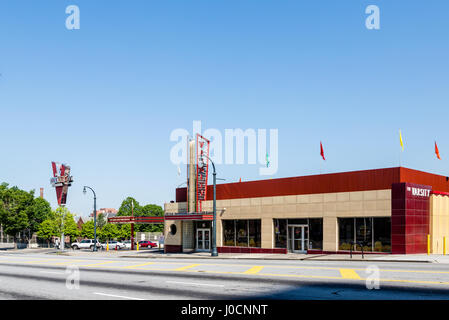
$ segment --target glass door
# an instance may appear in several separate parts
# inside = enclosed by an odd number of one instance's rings
[[[196,238],[196,247],[197,251],[209,251],[210,249],[210,229],[200,228],[201,229],[197,229]]]
[[[289,225],[288,228],[288,234],[289,238],[288,242],[289,246],[289,251],[293,252],[294,253],[306,253],[308,248],[308,226],[306,225]]]

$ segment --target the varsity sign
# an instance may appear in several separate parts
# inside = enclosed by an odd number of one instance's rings
[[[429,189],[420,188],[414,187],[407,187],[407,190],[409,193],[410,191],[413,196],[417,196],[424,197],[428,198],[430,195],[431,190]]]
[[[197,164],[196,187],[196,211],[201,213],[202,209],[201,202],[206,200],[207,187],[208,171],[208,167],[209,147],[210,141],[199,134],[197,134],[197,139],[196,143],[197,151]]]
[[[50,181],[52,186],[55,187],[58,203],[58,205],[65,205],[67,199],[68,187],[70,187],[73,180],[72,176],[70,176],[70,166],[63,164],[52,162],[53,176]]]

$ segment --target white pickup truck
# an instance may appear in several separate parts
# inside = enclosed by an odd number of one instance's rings
[[[92,239],[84,239],[86,240],[82,240],[79,242],[75,242],[71,244],[72,249],[76,250],[83,249],[89,249],[93,250],[94,244],[94,240]],[[101,244],[100,244],[97,239],[97,248],[101,248]]]

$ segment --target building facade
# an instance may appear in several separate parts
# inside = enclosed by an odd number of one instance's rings
[[[443,253],[444,239],[449,236],[449,178],[424,172],[401,167],[265,180],[231,183],[217,185],[217,246],[219,252],[268,253],[340,253],[352,250],[374,253],[406,254],[427,252],[429,239],[431,253]],[[202,202],[202,212],[187,212],[188,196],[187,188],[176,188],[176,200],[165,204],[165,252],[209,251],[211,247],[212,200],[213,194],[212,186],[207,186],[207,200]]]

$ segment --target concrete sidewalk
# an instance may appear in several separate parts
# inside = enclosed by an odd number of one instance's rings
[[[168,253],[166,254],[161,251],[140,250],[142,251],[118,250],[102,251],[96,252],[67,250],[63,253],[57,253],[53,252],[53,254],[60,254],[70,256],[75,256],[92,255],[104,257],[131,258],[147,258],[170,259],[230,259],[253,260],[287,260],[310,261],[341,261],[382,262],[423,263],[434,263],[449,264],[449,256],[420,254],[408,255],[395,255],[387,254],[383,255],[373,254],[367,254],[362,258],[362,254],[353,254],[351,259],[350,254],[260,254],[226,253],[220,253],[218,257],[212,257],[209,252],[177,253]]]
[[[414,263],[432,263],[449,264],[449,255],[431,255],[423,254],[403,255],[381,254],[383,255],[373,254],[367,254],[363,257],[359,254],[353,254],[352,258],[347,254],[260,254],[226,253],[220,253],[218,257],[211,257],[210,252],[176,253],[163,253],[162,251],[148,250],[133,251],[129,250],[114,250],[93,252],[86,250],[75,250],[67,249],[63,252],[53,249],[47,249],[42,248],[38,249],[29,249],[9,250],[4,252],[19,254],[46,253],[52,255],[75,256],[88,256],[118,258],[144,258],[173,259],[230,259],[253,260],[283,260],[314,261],[349,261],[372,262],[391,262]]]

